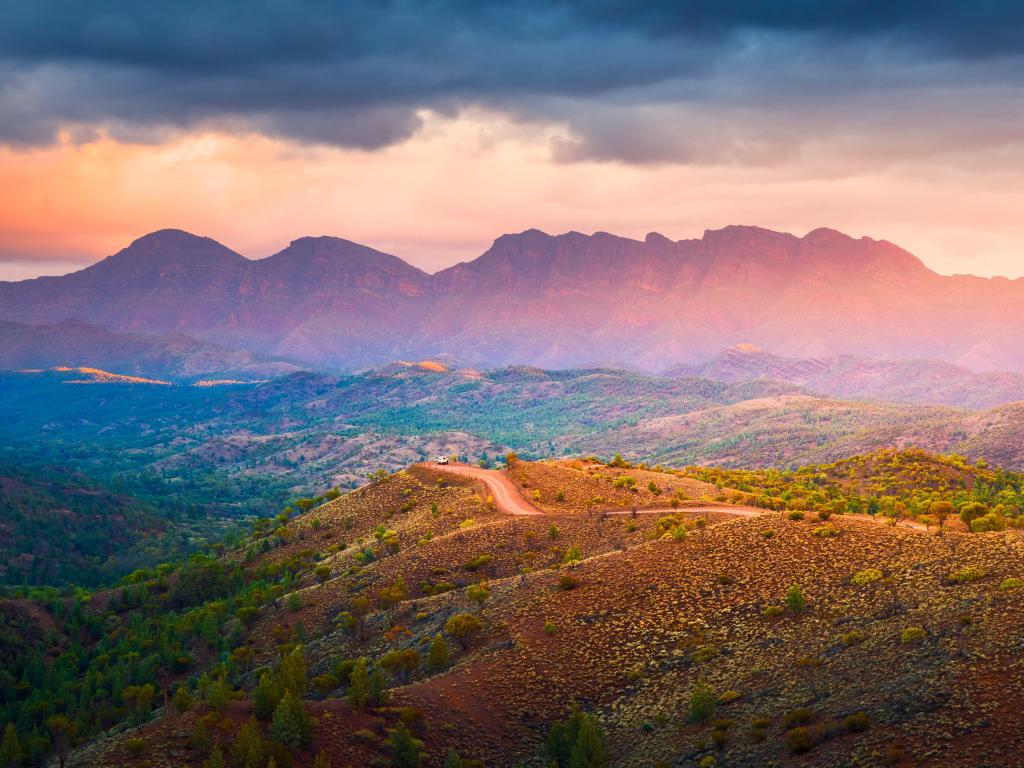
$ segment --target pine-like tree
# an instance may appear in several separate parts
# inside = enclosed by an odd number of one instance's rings
[[[365,658],[360,658],[356,662],[352,669],[350,676],[349,688],[347,693],[347,697],[350,705],[353,709],[361,710],[366,706],[369,686],[369,680]]]
[[[412,736],[404,722],[400,722],[392,734],[390,742],[391,750],[391,762],[392,768],[420,768],[422,761],[422,754],[421,745]]]
[[[303,703],[289,690],[284,695],[274,712],[269,732],[270,738],[292,749],[297,749],[309,742],[312,734],[311,721]]]
[[[204,763],[204,768],[226,768],[226,763],[220,746],[215,746],[211,752],[208,759]]]
[[[4,731],[3,739],[0,743],[0,768],[19,768],[22,763],[22,752],[16,729],[12,723],[8,723]]]
[[[240,730],[231,748],[232,757],[235,765],[239,768],[264,768],[266,749],[255,718],[251,718]]]
[[[606,768],[609,763],[602,730],[594,717],[588,714],[583,714],[581,718],[576,742],[572,750],[569,768]]]
[[[389,696],[386,679],[383,672],[378,665],[371,674],[369,678],[367,694],[367,702],[374,707],[381,707],[387,703]]]
[[[267,720],[271,718],[282,697],[280,687],[274,678],[270,673],[264,672],[260,677],[259,681],[253,693],[254,710],[256,717],[262,720]]]

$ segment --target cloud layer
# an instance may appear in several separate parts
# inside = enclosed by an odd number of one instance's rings
[[[1017,3],[902,0],[884,3],[832,0],[681,2],[433,2],[292,0],[139,2],[131,0],[0,0],[0,141],[17,146],[47,145],[64,136],[83,142],[101,134],[121,141],[160,142],[173,133],[197,129],[260,134],[305,143],[374,150],[406,141],[422,128],[424,112],[454,117],[471,108],[501,112],[513,120],[563,126],[563,135],[550,145],[553,158],[565,162],[604,160],[631,163],[776,164],[825,140],[851,153],[851,162],[888,161],[900,153],[955,152],[1021,140],[1024,33],[1024,7]],[[878,143],[894,145],[892,152],[879,151]]]

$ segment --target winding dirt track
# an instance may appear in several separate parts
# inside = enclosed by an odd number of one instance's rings
[[[459,463],[445,465],[427,464],[423,465],[432,470],[445,473],[469,477],[478,480],[483,483],[492,497],[498,510],[511,515],[525,516],[540,515],[546,514],[526,500],[505,473],[499,470],[488,470],[466,464]]]
[[[493,499],[498,510],[507,514],[521,516],[531,516],[551,514],[541,510],[528,501],[504,472],[499,470],[490,470],[466,464],[457,463],[448,465],[424,464],[423,466],[434,471],[473,478],[482,482]],[[709,506],[682,506],[676,509],[670,507],[637,509],[636,514],[672,514],[677,512],[702,513],[718,512],[743,517],[751,517],[761,514],[763,510],[753,507],[730,505]],[[628,515],[634,513],[629,509],[616,509],[606,511],[594,510],[594,512],[612,515]]]

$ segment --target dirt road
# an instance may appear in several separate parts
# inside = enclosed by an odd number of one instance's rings
[[[504,513],[521,516],[546,514],[526,500],[505,473],[499,470],[491,470],[460,463],[444,465],[428,464],[423,466],[435,471],[474,478],[482,482],[493,499],[497,508]]]
[[[549,514],[538,508],[527,500],[516,486],[503,471],[483,469],[472,465],[458,463],[445,465],[425,464],[423,466],[435,471],[469,477],[482,481],[499,511],[513,515],[538,515]],[[637,514],[651,514],[666,515],[678,512],[699,513],[719,512],[744,517],[752,517],[764,511],[753,507],[725,505],[717,506],[688,507],[682,506],[677,509],[669,507],[649,509],[637,509]],[[625,515],[632,514],[632,509],[625,508],[610,510],[592,510],[592,514]]]

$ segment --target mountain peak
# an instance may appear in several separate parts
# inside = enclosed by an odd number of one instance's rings
[[[209,237],[199,236],[180,229],[161,229],[136,239],[127,247],[100,262],[96,266],[128,263],[160,264],[175,263],[195,263],[209,266],[218,263],[236,265],[243,265],[249,260]]]

